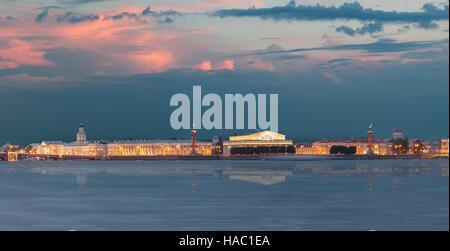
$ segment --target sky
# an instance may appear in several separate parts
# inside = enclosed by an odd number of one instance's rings
[[[374,122],[374,137],[389,138],[394,128],[400,127],[409,138],[434,139],[449,136],[449,2],[444,0],[353,1],[215,0],[146,0],[0,0],[0,146],[7,142],[23,145],[44,140],[73,141],[80,122],[85,124],[88,139],[156,139],[189,138],[189,131],[170,128],[170,115],[174,108],[169,106],[170,97],[178,92],[192,95],[192,85],[201,85],[204,94],[275,93],[279,95],[279,132],[296,141],[311,141],[324,138],[366,137],[369,123]],[[214,135],[226,136],[249,132],[245,130],[199,130],[199,139],[209,139]]]

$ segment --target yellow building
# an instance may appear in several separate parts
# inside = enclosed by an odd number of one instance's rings
[[[62,150],[64,144],[63,142],[55,141],[43,141],[40,143],[41,144],[37,143],[30,144],[31,149],[30,147],[29,153],[35,154],[48,155],[61,155],[63,151]]]
[[[65,156],[80,156],[99,157],[106,156],[107,147],[105,144],[101,144],[96,142],[91,143],[87,143],[83,145],[75,144],[68,144],[61,142],[53,142],[51,141],[47,142],[43,141],[42,143],[38,144],[30,144],[31,148],[29,153],[36,154],[46,155]]]
[[[103,157],[107,155],[107,145],[99,142],[88,142],[86,139],[86,135],[83,124],[80,125],[78,132],[76,135],[76,141],[72,143],[66,143],[59,141],[43,141],[39,144],[31,144],[31,149],[28,151],[33,154],[49,155],[60,156],[75,156],[98,157]]]
[[[107,144],[107,156],[157,156],[180,155],[190,155],[192,147],[191,145],[191,141],[173,140],[168,141],[144,140],[141,141],[138,140],[134,141],[117,141]],[[211,142],[198,142],[197,140],[196,144],[196,151],[198,155],[212,155],[212,151],[213,147]]]
[[[84,145],[80,145],[68,144],[63,146],[61,155],[83,156],[100,157],[106,156],[107,152],[107,146],[106,144],[94,143],[88,143]]]
[[[346,140],[322,140],[314,142],[310,145],[296,145],[296,153],[302,155],[330,155],[330,150],[332,146],[337,146],[356,147],[356,155],[364,155],[369,153],[369,147],[367,139],[350,139]],[[377,155],[385,155],[390,154],[389,142],[379,141],[375,141],[372,143],[373,149],[373,153]]]
[[[143,141],[135,140],[133,141],[117,141],[105,144],[95,143],[86,143],[85,145],[73,144],[65,144],[61,142],[46,142],[44,141],[40,144],[33,144],[30,153],[44,155],[67,156],[105,157],[110,156],[157,156],[180,155],[191,155],[191,141],[149,141],[151,140]],[[196,142],[196,151],[198,155],[212,155],[212,143],[208,142]]]
[[[231,155],[231,149],[237,147],[264,147],[281,146],[288,147],[293,145],[292,140],[287,140],[285,135],[270,131],[264,131],[246,135],[230,136],[228,141],[223,142],[223,151],[224,155]]]
[[[315,149],[312,148],[312,144],[296,144],[295,147],[297,156],[298,155],[317,155]]]
[[[32,154],[63,156],[77,156],[103,158],[110,156],[157,156],[180,155],[190,155],[192,148],[191,141],[172,140],[168,141],[150,140],[132,140],[116,141],[107,143],[97,142],[99,141],[90,142],[86,140],[86,135],[83,124],[80,124],[79,130],[76,136],[76,141],[72,143],[66,143],[59,141],[43,141],[37,144],[31,144],[28,152]],[[211,142],[200,142],[198,140],[195,144],[196,153],[199,155],[212,155],[213,147]]]

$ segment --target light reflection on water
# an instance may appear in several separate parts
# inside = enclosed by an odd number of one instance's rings
[[[353,160],[323,161],[281,161],[170,161],[88,162],[0,162],[0,230],[147,230],[373,230],[449,230],[448,160]]]

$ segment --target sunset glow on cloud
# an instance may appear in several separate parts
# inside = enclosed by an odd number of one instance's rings
[[[376,62],[411,63],[411,59],[401,56],[416,49],[405,44],[423,42],[425,36],[430,41],[444,40],[448,35],[448,15],[443,12],[449,5],[429,3],[418,9],[393,11],[380,9],[376,15],[365,17],[365,13],[373,13],[372,9],[364,6],[365,2],[321,6],[314,15],[305,11],[313,9],[315,5],[304,5],[289,1],[282,5],[275,1],[208,0],[204,1],[188,1],[178,5],[158,0],[152,7],[146,2],[135,1],[130,5],[117,1],[110,1],[108,8],[97,8],[95,1],[87,1],[78,7],[67,2],[60,5],[50,5],[51,1],[43,1],[38,4],[19,1],[6,1],[0,4],[5,11],[0,13],[0,69],[19,69],[26,66],[60,67],[58,52],[63,49],[75,58],[71,65],[90,66],[89,70],[83,71],[86,76],[100,72],[106,75],[128,75],[132,74],[162,72],[172,69],[194,68],[205,71],[226,70],[290,71],[300,69],[319,67],[323,58],[334,55],[356,61],[360,64]],[[373,52],[371,48],[355,48],[360,44],[375,43],[384,39],[391,42],[385,46],[396,46],[396,53],[389,55]],[[334,13],[337,17],[321,16],[322,9]],[[441,50],[448,53],[448,41],[441,43]],[[89,54],[96,55],[94,59],[88,60],[82,57]],[[232,31],[223,28],[233,22]],[[265,28],[254,31],[254,25]],[[355,17],[353,9],[361,12]],[[334,75],[328,72],[321,74],[328,76]],[[412,35],[407,34],[413,30],[418,30]],[[308,51],[316,51],[307,57]],[[296,50],[301,54],[291,55]],[[418,51],[428,48],[417,47]],[[73,76],[65,76],[69,81]],[[424,58],[415,61],[428,60]]]

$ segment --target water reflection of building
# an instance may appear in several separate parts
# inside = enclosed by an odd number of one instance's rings
[[[77,163],[67,162],[47,162],[29,170],[44,175],[73,175],[80,189],[86,189],[86,179],[88,175],[94,179],[98,176],[106,175],[121,176],[153,176],[157,179],[167,176],[170,183],[175,182],[174,177],[180,176],[181,183],[189,187],[194,191],[203,184],[211,184],[211,182],[198,183],[200,177],[202,181],[210,177],[214,180],[222,180],[221,177],[231,181],[248,182],[267,186],[280,183],[290,179],[294,182],[299,182],[293,176],[300,174],[304,177],[319,176],[326,178],[330,176],[340,176],[352,178],[366,179],[370,190],[376,189],[379,179],[392,179],[392,184],[398,188],[408,177],[423,176],[448,176],[448,161],[438,161],[431,164],[427,161],[396,161],[395,165],[390,161],[298,161],[294,162],[288,161],[273,162],[269,161],[253,162],[244,161],[222,162],[201,162],[181,161],[165,162],[160,162],[128,162],[133,164],[125,164],[121,162],[97,162],[91,166],[79,167]],[[360,189],[368,189],[365,185]],[[20,169],[13,169],[10,171],[17,171]],[[191,182],[185,182],[189,178]]]
[[[86,185],[87,174],[85,173],[76,173],[76,180],[78,184],[80,190],[84,190],[84,189]]]
[[[294,173],[292,171],[278,170],[224,170],[222,174],[228,176],[230,180],[244,181],[249,182],[265,185],[271,185],[282,182],[286,181],[286,176],[290,176]]]

